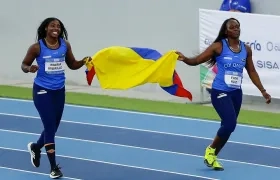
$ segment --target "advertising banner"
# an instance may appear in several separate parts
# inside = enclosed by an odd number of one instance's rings
[[[273,98],[280,98],[280,37],[278,34],[280,27],[280,16],[253,14],[221,11],[200,9],[199,12],[199,44],[201,53],[216,39],[222,24],[227,18],[234,17],[241,23],[241,33],[240,40],[247,43],[252,48],[254,65],[259,75],[264,86]],[[201,64],[200,71],[200,80],[201,86],[207,89],[211,89],[212,83],[218,70],[216,66],[209,68]],[[255,86],[250,79],[245,68],[244,73],[242,88],[245,95],[262,96],[258,89]]]

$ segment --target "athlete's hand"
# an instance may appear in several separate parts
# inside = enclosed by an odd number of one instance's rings
[[[92,63],[92,58],[89,56],[83,58],[84,63],[86,66],[90,64],[94,65]]]
[[[271,96],[265,91],[263,92],[262,93],[263,97],[266,99],[266,103],[269,104],[271,101]]]
[[[181,52],[177,51],[176,50],[176,54],[178,54],[179,55],[178,60],[181,61],[182,61],[186,58]]]
[[[36,71],[40,68],[36,65],[32,65],[30,66],[28,71],[32,73],[38,72]]]

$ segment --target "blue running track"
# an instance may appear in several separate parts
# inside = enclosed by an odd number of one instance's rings
[[[63,179],[106,180],[210,180],[218,179],[227,180],[253,180],[278,179],[280,175],[280,130],[267,128],[239,125],[229,142],[220,154],[221,161],[225,167],[225,171],[217,172],[206,167],[203,162],[204,149],[209,145],[219,126],[219,122],[208,121],[204,120],[160,115],[90,107],[67,105],[65,109],[63,119],[56,138],[57,154],[57,161],[60,165],[65,176]],[[0,98],[0,173],[3,180],[42,180],[49,179],[49,164],[45,153],[43,154],[41,167],[35,168],[31,165],[27,145],[31,141],[36,141],[42,130],[42,125],[33,103],[29,101]]]

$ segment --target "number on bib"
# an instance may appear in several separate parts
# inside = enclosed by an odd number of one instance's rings
[[[242,81],[242,74],[237,72],[227,71],[226,70],[224,79],[226,84],[230,87],[240,89],[240,88]]]

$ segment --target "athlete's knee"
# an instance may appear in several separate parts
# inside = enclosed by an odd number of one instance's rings
[[[47,153],[55,153],[55,144],[53,143],[48,143],[50,144],[45,144],[45,148]]]
[[[217,133],[219,137],[229,137],[231,134],[232,133],[234,132],[236,127],[236,123],[226,123],[228,124],[224,124],[223,127],[222,125],[218,131],[218,133]]]
[[[228,133],[231,133],[235,131],[236,125],[237,124],[236,121],[231,123],[226,124],[225,128]]]

